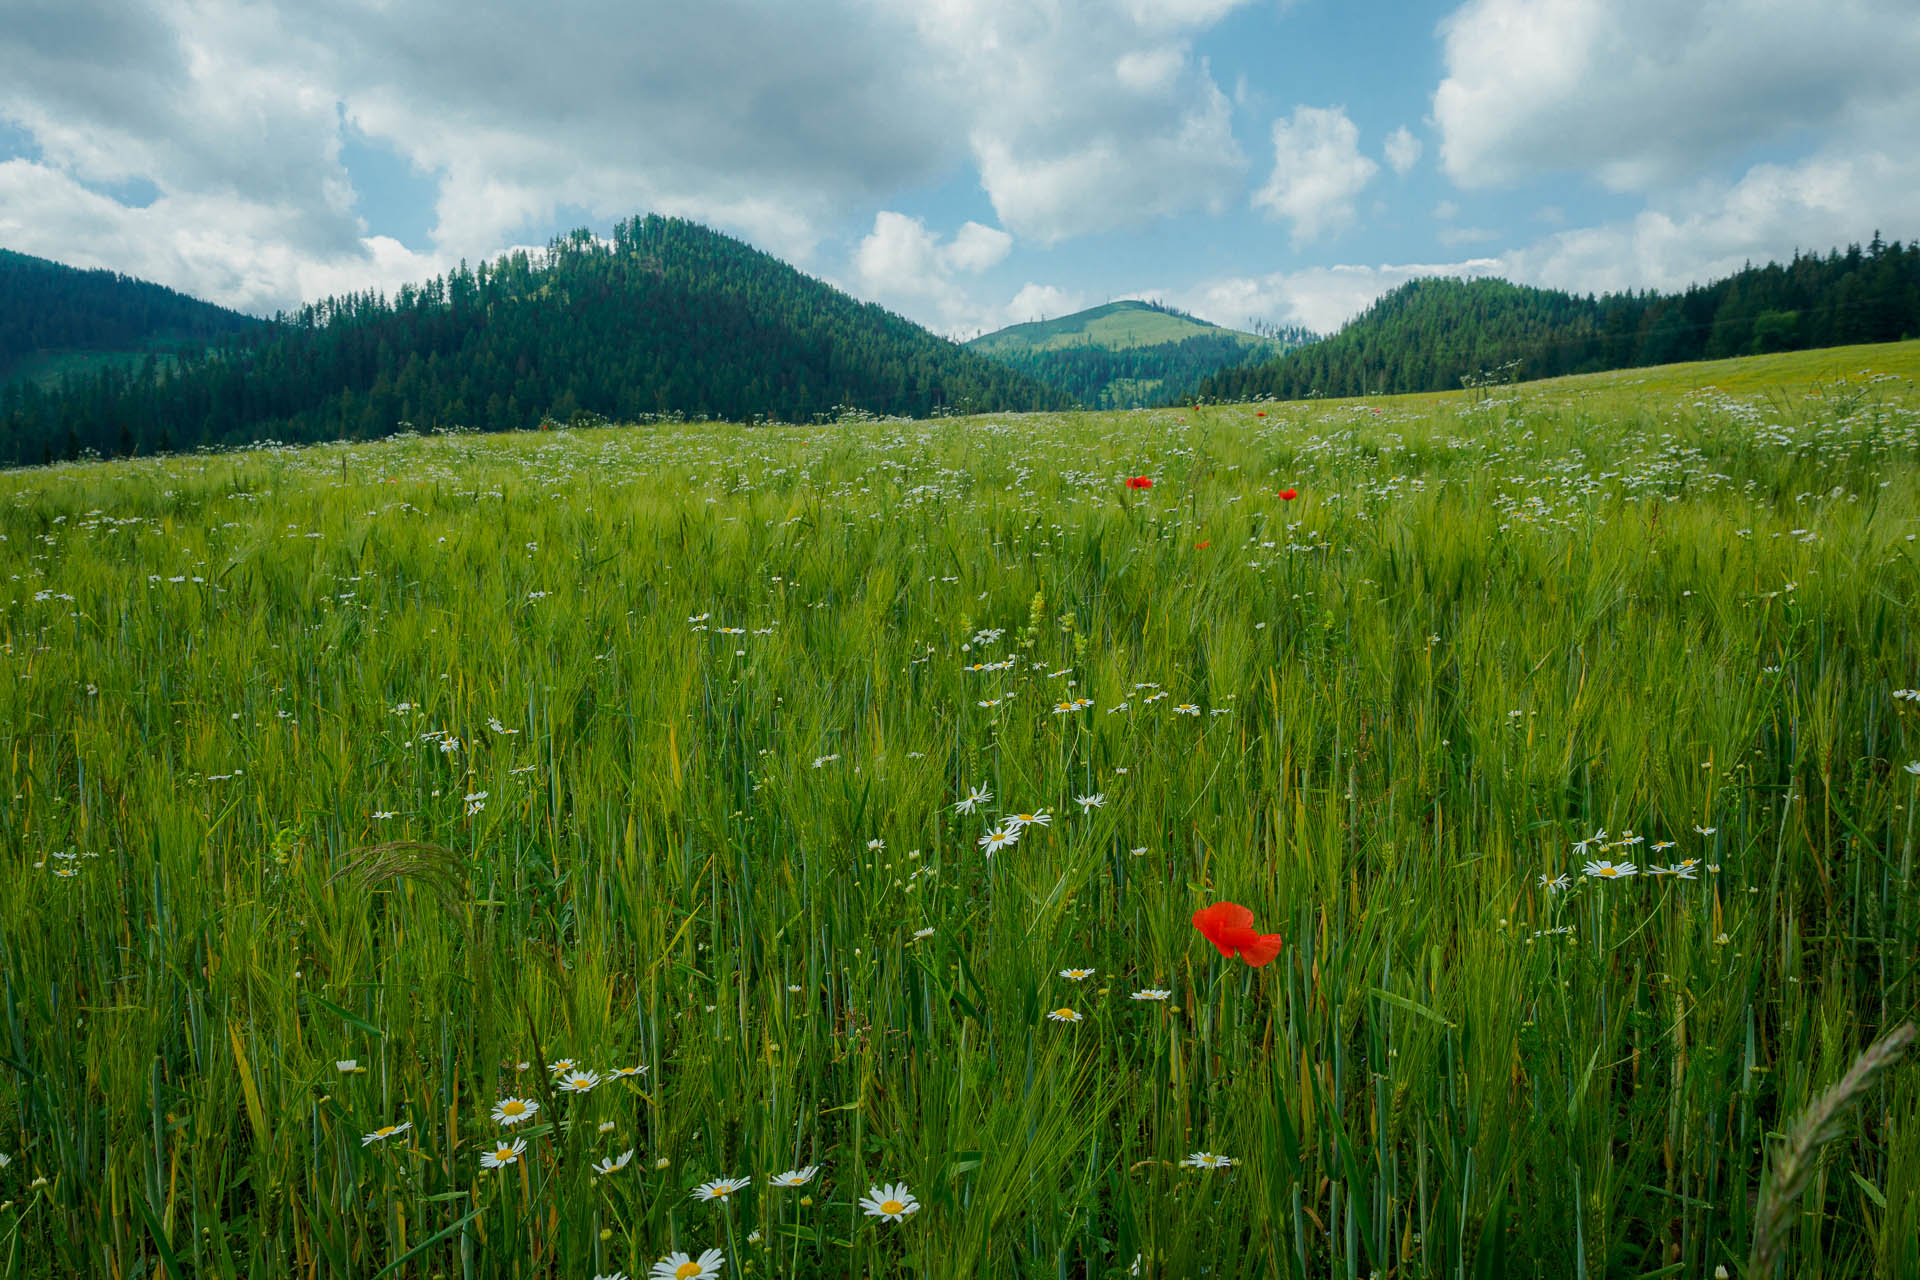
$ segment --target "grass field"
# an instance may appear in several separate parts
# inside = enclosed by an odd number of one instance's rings
[[[1742,364],[1736,386],[1658,370],[1440,398],[765,428],[720,425],[434,438],[76,466],[0,474],[0,760],[10,801],[0,808],[0,1265],[8,1276],[584,1277],[681,1273],[761,1277],[1740,1276],[1767,1188],[1770,1141],[1920,1001],[1914,847],[1920,672],[1920,406],[1912,345],[1846,351],[1835,370]],[[1792,1209],[1783,1275],[1908,1275],[1920,1268],[1920,1064],[1899,1062],[1855,1101]],[[1264,968],[1221,956],[1189,920],[1224,899],[1286,944]]]

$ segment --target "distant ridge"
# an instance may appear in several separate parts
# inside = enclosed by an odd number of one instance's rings
[[[1196,394],[1211,400],[1336,397],[1454,389],[1479,381],[1523,380],[1734,356],[1899,340],[1920,334],[1920,245],[1885,244],[1877,233],[1869,246],[1752,268],[1678,294],[1638,293],[1580,296],[1498,280],[1421,279],[1388,293],[1330,338],[1262,363],[1221,370],[1202,380]]]
[[[102,269],[81,269],[0,248],[0,383],[26,378],[54,384],[67,373],[112,365],[125,365],[178,346],[211,342],[259,326],[258,319],[211,304],[156,284]]]
[[[116,369],[101,370],[56,392],[14,385],[0,392],[0,460],[35,462],[91,451],[114,454],[274,439],[288,442],[373,437],[408,428],[501,430],[533,427],[545,420],[638,420],[652,415],[805,421],[846,411],[923,416],[944,412],[1064,408],[1068,397],[872,304],[862,303],[758,250],[693,222],[649,216],[620,223],[609,241],[578,230],[535,255],[521,252],[400,290],[392,300],[372,293],[330,299],[232,338],[153,382]]]
[[[1255,359],[1271,356],[1315,338],[1306,330],[1289,330],[1266,336],[1218,326],[1158,303],[1124,299],[1055,318],[1019,324],[976,337],[965,345],[1070,395],[1088,408],[1124,408],[1177,401],[1189,397],[1205,375]]]

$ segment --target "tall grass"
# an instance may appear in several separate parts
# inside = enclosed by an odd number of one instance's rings
[[[9,1275],[589,1276],[719,1247],[731,1276],[1232,1276],[1707,1275],[1748,1257],[1770,1139],[1920,1000],[1913,866],[1916,650],[1920,405],[1907,381],[1858,379],[1772,398],[1560,386],[1446,400],[749,429],[719,426],[431,439],[56,468],[1,476],[0,883],[0,1257]],[[1901,1065],[1861,1095],[1861,1123],[1824,1150],[1785,1224],[1783,1275],[1908,1274],[1920,1267],[1920,1081]],[[1217,899],[1243,902],[1289,946],[1264,970],[1221,958],[1187,921]],[[899,1224],[864,1216],[856,1198],[898,1180],[923,1206]],[[1003,815],[1051,814],[990,860],[975,843]],[[548,1065],[647,1068],[571,1095]],[[541,1108],[510,1130],[489,1115],[509,1095]],[[1631,879],[1583,877],[1588,857],[1638,863]],[[690,1192],[723,1174],[754,1185],[720,1202]],[[527,1140],[517,1162],[482,1170],[499,1137]],[[812,1163],[823,1172],[791,1191],[766,1177]],[[1233,1158],[1220,1172],[1183,1166],[1196,1150]]]

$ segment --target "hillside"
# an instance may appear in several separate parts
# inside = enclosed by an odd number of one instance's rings
[[[1011,326],[973,339],[966,346],[1033,377],[1090,408],[1128,408],[1189,398],[1205,376],[1250,360],[1269,357],[1313,339],[1313,334],[1295,329],[1271,338],[1213,325],[1174,309],[1138,300],[1122,300],[1061,317]]]
[[[215,341],[260,325],[257,319],[207,303],[165,287],[106,270],[84,270],[0,248],[0,383],[28,378],[51,386],[66,375],[124,366],[152,354],[165,361],[165,353],[178,346]]]
[[[1486,379],[1523,381],[1570,374],[1903,339],[1920,333],[1920,245],[1885,244],[1877,235],[1866,250],[1796,256],[1789,265],[1767,264],[1674,295],[1651,292],[1580,296],[1496,280],[1422,279],[1403,284],[1327,340],[1261,364],[1224,370],[1204,380],[1197,394],[1213,400],[1367,395],[1450,389]]]
[[[0,461],[37,462],[91,450],[109,454],[245,443],[374,437],[409,428],[505,430],[600,416],[631,421],[659,415],[804,421],[844,409],[921,416],[952,410],[1041,409],[1065,405],[1066,397],[876,306],[856,300],[743,243],[684,220],[650,217],[622,222],[608,242],[579,230],[536,255],[520,253],[400,290],[393,300],[370,294],[328,300],[194,356],[157,381],[118,368],[71,380],[61,392],[16,385],[0,391]]]

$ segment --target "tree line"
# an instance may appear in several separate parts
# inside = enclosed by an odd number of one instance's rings
[[[596,416],[623,421],[670,413],[700,419],[808,421],[849,408],[902,415],[1065,407],[1068,398],[1014,369],[989,361],[873,304],[862,303],[748,245],[686,220],[649,216],[623,221],[605,241],[582,229],[553,241],[543,254],[520,252],[400,289],[391,299],[374,291],[331,298],[253,328],[179,350],[177,364],[144,363],[76,376],[54,391],[16,382],[0,390],[0,459],[27,464],[94,452],[104,455],[235,445],[267,438],[286,442],[369,438],[406,429],[508,430]]]
[[[1423,279],[1410,282],[1384,296],[1335,335],[1262,364],[1226,369],[1202,380],[1196,394],[1211,400],[1330,397],[1453,389],[1500,368],[1518,380],[1770,352],[1900,340],[1920,335],[1920,244],[1885,243],[1877,232],[1869,245],[1745,269],[1721,280],[1669,295],[1650,291],[1580,296],[1496,280]]]

